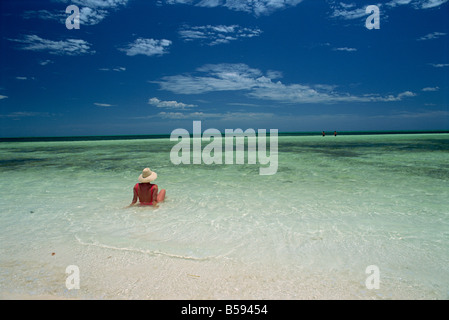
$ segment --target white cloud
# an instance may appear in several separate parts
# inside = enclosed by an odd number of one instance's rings
[[[50,114],[46,112],[33,112],[21,111],[17,111],[19,112],[14,112],[7,114],[0,114],[0,118],[11,118],[16,119],[30,117],[48,117],[52,114]]]
[[[332,50],[337,51],[353,52],[357,51],[357,49],[355,48],[343,47],[339,47],[341,48],[335,48]]]
[[[160,56],[167,53],[167,49],[172,43],[172,41],[164,39],[160,40],[139,38],[125,48],[118,49],[121,51],[125,51],[128,56],[133,56],[141,54],[144,55],[151,56],[155,55]]]
[[[368,94],[357,96],[349,94],[326,90],[320,90],[322,86],[311,86],[296,84],[286,85],[279,82],[275,83],[271,83],[267,86],[254,88],[248,95],[261,99],[274,100],[274,101],[294,103],[317,103],[330,104],[344,102],[389,102],[400,101],[407,97],[412,97],[416,95],[409,91],[404,92],[397,95],[392,95],[382,96],[378,94]]]
[[[101,107],[112,107],[113,105],[105,103],[94,103],[94,105]]]
[[[198,40],[206,43],[211,46],[219,44],[229,43],[231,41],[237,40],[243,38],[250,38],[258,36],[263,32],[257,28],[244,28],[237,25],[218,25],[216,26],[208,25],[206,26],[198,26],[192,27],[188,26],[184,26],[179,32],[180,37],[186,41],[194,41]]]
[[[331,8],[333,11],[331,15],[332,18],[338,18],[346,20],[360,19],[365,17],[369,15],[366,12],[366,6],[360,7],[362,8],[357,8],[354,4],[350,4],[350,5],[340,2],[335,4],[333,0],[330,4]],[[379,8],[382,4],[376,4]]]
[[[364,18],[369,15],[365,12],[367,5],[361,7],[357,7],[354,3],[346,4],[342,2],[338,2],[333,0],[327,0],[330,6],[332,11],[331,18],[337,18],[345,20],[349,20],[360,19]],[[449,1],[449,0],[392,0],[384,4],[380,3],[374,5],[380,8],[380,13],[384,20],[387,16],[388,9],[389,9],[401,6],[410,6],[415,9],[425,9],[434,8],[439,6]]]
[[[191,104],[187,104],[175,101],[162,101],[155,97],[149,99],[148,104],[155,106],[158,108],[176,109],[180,109],[183,110],[187,108],[192,108],[198,106]]]
[[[327,0],[330,6],[332,11],[331,18],[337,18],[345,20],[349,20],[360,19],[364,18],[369,15],[365,12],[367,5],[361,7],[357,7],[354,3],[347,4],[342,2],[338,2],[333,0]],[[392,0],[384,4],[380,3],[375,5],[381,9],[381,14],[384,19],[387,15],[387,10],[385,9],[408,5],[415,9],[425,9],[434,8],[439,6],[449,1],[449,0]]]
[[[441,64],[430,63],[430,65],[434,66],[432,67],[440,68],[449,67],[449,64],[441,63],[443,64],[439,63]]]
[[[80,21],[80,25],[95,25],[99,23],[104,19],[105,19],[108,14],[108,11],[99,9],[93,9],[89,7],[83,7],[81,8],[80,9],[80,15],[79,17]]]
[[[216,114],[206,114],[202,112],[185,113],[177,112],[161,112],[156,115],[164,119],[172,119],[176,120],[185,119],[195,119],[214,118],[219,116]]]
[[[109,71],[122,72],[126,71],[126,68],[124,67],[117,67],[113,68],[99,68],[100,71]]]
[[[130,0],[65,0],[65,2],[69,2],[77,5],[84,6],[92,8],[96,8],[113,9],[121,6],[125,6],[128,2]]]
[[[127,5],[128,0],[58,0],[68,5],[73,4],[79,6],[80,12],[80,24],[89,26],[98,24],[108,16],[111,11],[119,9],[119,8]],[[37,18],[45,20],[54,20],[64,25],[68,16],[65,10],[50,11],[46,10],[27,11],[22,15],[26,19]]]
[[[443,36],[447,35],[447,33],[437,32],[433,32],[417,39],[419,41],[423,41],[428,40],[437,39]]]
[[[402,98],[412,97],[416,96],[416,94],[410,91],[406,91],[394,96],[395,95],[391,95],[384,97],[377,96],[377,97],[374,96],[372,101],[384,101],[388,102],[393,101],[400,101],[404,99]]]
[[[45,66],[54,62],[51,60],[42,60],[44,61],[40,61],[39,63],[41,66]]]
[[[225,7],[231,10],[245,12],[254,14],[256,16],[269,15],[275,11],[284,9],[289,7],[293,7],[299,4],[303,0],[162,0],[164,1],[159,1],[160,5],[163,2],[167,4],[181,4],[192,5],[200,7],[206,7],[210,8],[219,7]]]
[[[61,10],[57,11],[39,10],[35,11],[26,11],[22,16],[26,19],[33,19],[52,20],[65,25],[65,22],[68,16],[68,14]],[[87,7],[81,7],[79,20],[81,25],[85,25],[90,26],[95,25],[101,22],[108,15],[108,11],[101,9],[94,9]]]
[[[21,48],[22,50],[39,51],[47,51],[51,54],[58,55],[67,55],[71,56],[89,54],[95,53],[95,51],[91,50],[91,44],[83,40],[77,39],[71,39],[56,41],[41,38],[36,35],[27,35],[22,39],[8,39],[11,41],[17,42],[23,44]]]
[[[388,5],[386,6],[395,7],[401,5],[406,5],[411,3],[413,1],[411,0],[393,0],[385,4]]]
[[[203,76],[181,75],[162,77],[162,81],[158,81],[162,89],[183,94],[196,94],[214,91],[224,91],[247,90],[252,89],[256,84],[256,78],[262,76],[262,74],[259,70],[250,68],[244,64],[220,64],[216,65],[206,65],[196,70],[205,75]]]
[[[266,74],[263,74],[260,70],[248,67],[246,64],[218,64],[216,65],[206,65],[197,69],[195,74],[188,74],[163,77],[160,81],[156,81],[160,86],[164,90],[179,94],[199,94],[211,92],[226,91],[241,91],[254,98],[274,101],[286,103],[327,103],[350,102],[386,102],[399,101],[405,98],[416,96],[413,92],[408,91],[395,95],[390,95],[384,96],[377,94],[369,94],[357,96],[345,93],[335,92],[335,86],[329,85],[320,85],[286,84],[279,81],[276,82]]]
[[[439,89],[438,85],[437,87],[426,87],[422,89],[422,91],[427,92],[434,92],[439,90]]]
[[[9,96],[1,95],[0,96],[0,100],[7,99],[8,97]]]
[[[92,9],[111,10],[115,10],[125,6],[128,4],[129,0],[53,0],[56,1],[61,2],[67,4],[67,5],[71,4],[76,5],[81,8],[82,7],[87,7]],[[65,13],[65,9],[64,7],[64,11]]]
[[[238,121],[243,119],[260,120],[265,120],[272,119],[275,115],[271,113],[259,113],[237,112],[216,113],[194,112],[189,113],[173,112],[160,112],[155,116],[165,119],[179,120],[190,119],[215,119],[225,121]],[[155,117],[154,115],[150,117]]]
[[[227,103],[227,105],[233,106],[250,107],[256,107],[260,106],[258,104],[250,103],[241,103],[238,102],[234,103]]]
[[[44,20],[53,20],[61,22],[65,21],[68,15],[64,13],[66,12],[61,10],[59,11],[50,11],[42,9],[42,10],[33,11],[29,10],[24,12],[22,16],[23,16],[24,19],[29,19],[38,18]]]
[[[449,0],[426,0],[422,1],[416,1],[418,6],[423,9],[433,8],[441,5],[447,2]]]
[[[80,7],[80,14],[79,19],[81,25],[95,25],[101,22],[108,15],[108,11],[103,9],[96,9],[89,7]],[[35,18],[39,19],[52,21],[56,21],[61,24],[65,24],[68,14],[63,10],[56,11],[40,10],[35,11],[27,11],[22,15],[26,19],[30,19]]]
[[[283,73],[279,71],[273,70],[269,70],[266,72],[266,76],[269,78],[273,80],[274,79],[278,79],[283,78]]]
[[[413,8],[418,9],[427,9],[437,7],[445,3],[449,0],[393,0],[385,4],[390,7],[396,7],[402,5],[411,5]]]
[[[19,80],[27,80],[27,77],[19,76],[17,76],[16,79]]]

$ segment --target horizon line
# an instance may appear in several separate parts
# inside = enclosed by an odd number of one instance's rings
[[[20,142],[43,141],[81,141],[86,140],[90,141],[101,140],[127,140],[131,138],[134,139],[159,139],[170,138],[171,133],[166,134],[129,134],[107,135],[75,135],[53,136],[35,136],[13,137],[0,137],[0,142]],[[449,129],[443,130],[378,130],[356,131],[336,131],[338,135],[374,135],[397,134],[440,134],[449,133]],[[278,136],[303,136],[322,135],[322,131],[286,131],[282,132],[278,132]],[[328,130],[330,131],[323,130],[327,134],[333,134],[336,130]],[[191,132],[190,137],[194,136]],[[268,130],[266,135],[269,135]]]

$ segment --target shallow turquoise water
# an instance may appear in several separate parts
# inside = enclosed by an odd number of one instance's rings
[[[396,134],[390,135],[342,136],[279,136],[279,169],[273,176],[259,176],[259,165],[175,165],[170,162],[170,151],[175,143],[165,139],[91,141],[0,142],[0,239],[0,291],[8,293],[68,295],[60,287],[65,275],[57,275],[49,259],[50,252],[82,252],[92,247],[110,252],[115,257],[131,252],[171,260],[188,260],[200,265],[231,264],[230,274],[253,271],[279,276],[284,284],[310,281],[311,277],[328,280],[319,286],[320,290],[329,290],[341,283],[354,283],[349,288],[339,288],[339,294],[330,297],[449,299],[449,134]],[[132,188],[144,167],[150,167],[158,173],[157,185],[167,190],[167,200],[158,209],[138,207],[123,209],[132,200]],[[379,266],[381,286],[377,291],[367,290],[365,269],[370,265]],[[92,274],[104,267],[104,261],[96,263],[92,256],[76,255],[73,263],[88,265]],[[91,286],[88,297],[114,297],[109,287]],[[294,288],[282,293],[283,288],[276,288],[268,298],[289,297]],[[127,298],[141,297],[130,293]]]

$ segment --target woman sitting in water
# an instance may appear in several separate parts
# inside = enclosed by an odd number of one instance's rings
[[[132,202],[128,207],[135,205],[138,199],[140,201],[140,205],[149,205],[157,206],[158,202],[163,202],[165,198],[166,190],[162,189],[158,194],[158,186],[155,184],[151,184],[151,182],[157,179],[157,174],[149,169],[150,168],[145,168],[142,173],[138,178],[139,182],[134,186],[133,191],[133,198]]]

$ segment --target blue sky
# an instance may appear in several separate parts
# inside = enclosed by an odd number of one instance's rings
[[[163,134],[180,127],[192,131],[193,120],[201,120],[203,128],[232,129],[277,129],[281,131],[449,130],[449,0],[336,1],[326,0],[64,0],[1,0],[0,8],[0,137],[94,135]],[[80,10],[80,29],[66,28],[66,7],[75,4]],[[365,11],[368,5],[377,5],[380,13],[380,29],[367,29],[365,23],[370,14]]]

